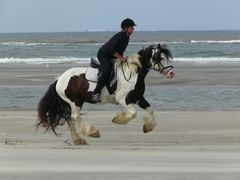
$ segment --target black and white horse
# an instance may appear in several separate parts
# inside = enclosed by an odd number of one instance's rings
[[[114,95],[109,95],[109,91],[106,87],[102,90],[101,103],[112,103],[119,104],[126,110],[123,112],[118,112],[111,122],[121,124],[126,124],[131,120],[136,117],[137,113],[133,105],[133,104],[137,104],[146,111],[143,128],[144,133],[152,131],[156,125],[156,122],[154,118],[154,112],[150,105],[144,97],[145,85],[144,81],[147,74],[152,69],[160,73],[166,78],[173,78],[175,74],[172,63],[172,54],[165,45],[159,45],[152,45],[145,49],[140,50],[139,52],[131,55],[126,63],[116,60],[115,65],[115,78],[113,79],[110,88]],[[86,144],[86,141],[80,137],[80,133],[86,136],[95,137],[100,137],[99,130],[94,127],[89,123],[80,121],[80,111],[84,103],[85,102],[92,103],[92,94],[96,84],[93,78],[97,79],[97,75],[98,69],[92,68],[76,67],[78,68],[72,68],[64,72],[54,83],[50,85],[46,93],[39,102],[38,109],[38,119],[37,126],[42,126],[47,130],[51,130],[56,134],[55,128],[59,125],[61,125],[67,122],[69,127],[71,136],[75,145]],[[79,126],[79,130],[75,125],[76,121]]]

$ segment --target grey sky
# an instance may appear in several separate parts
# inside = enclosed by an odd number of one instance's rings
[[[0,33],[5,32],[50,32],[100,30],[119,30],[119,25],[122,19],[129,17],[135,20],[138,25],[135,30],[148,30],[152,31],[157,30],[163,31],[164,30],[240,30],[240,13],[239,9],[240,5],[240,0],[117,0],[119,1],[111,0],[0,0]]]

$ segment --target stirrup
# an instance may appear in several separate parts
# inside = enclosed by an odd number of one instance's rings
[[[101,102],[101,94],[99,93],[95,94],[93,94],[92,97],[92,101],[97,102]]]

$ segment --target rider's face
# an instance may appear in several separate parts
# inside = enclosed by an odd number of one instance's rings
[[[134,30],[134,26],[131,26],[127,28],[127,32],[130,36],[132,34]]]

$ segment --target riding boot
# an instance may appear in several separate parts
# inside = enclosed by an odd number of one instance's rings
[[[92,96],[92,100],[96,102],[100,102],[101,98],[101,92],[105,85],[106,85],[105,81],[103,77],[100,77],[97,84]]]

